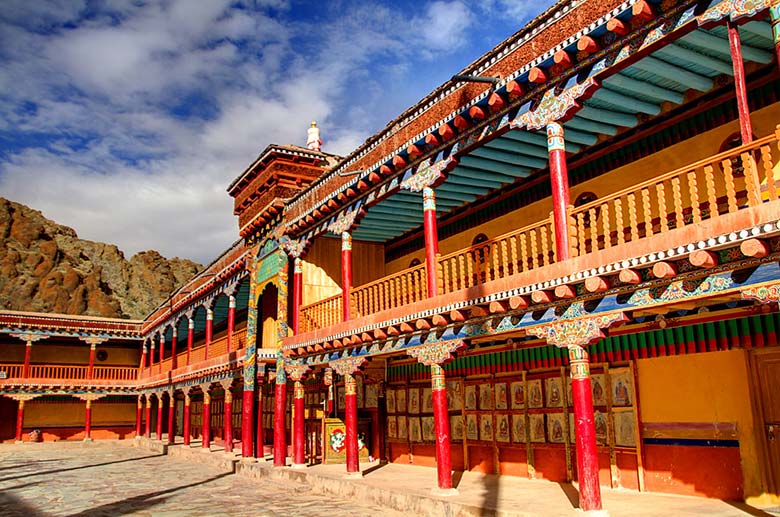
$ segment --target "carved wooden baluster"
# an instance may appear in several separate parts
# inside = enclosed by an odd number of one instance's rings
[[[650,198],[649,189],[645,188],[641,191],[642,195],[643,213],[644,217],[645,231],[645,237],[653,236],[652,220],[652,216],[650,204]]]
[[[768,200],[774,200],[778,199],[778,194],[772,161],[771,149],[769,145],[761,146],[761,159],[764,176],[763,182],[765,180],[767,187]]]
[[[709,218],[717,216],[719,214],[716,191],[714,170],[711,165],[704,166],[705,184],[706,184]]]
[[[610,248],[612,245],[611,239],[610,216],[610,203],[606,202],[601,205],[601,209],[602,213],[601,215],[604,240],[604,244],[605,248]]]
[[[726,188],[728,205],[728,212],[731,213],[738,211],[736,196],[734,180],[732,167],[730,158],[722,161],[722,163]]]
[[[550,262],[549,254],[550,256],[550,244],[548,241],[548,237],[547,224],[539,228],[540,235],[541,257],[541,265],[548,265]]]
[[[467,271],[470,267],[466,264],[470,262],[466,259],[468,256],[468,252],[462,253],[457,256],[458,260],[457,277],[459,288],[463,288],[468,286]]]
[[[701,213],[696,173],[695,169],[688,172],[687,176],[691,207],[692,221],[695,224],[701,222]]]
[[[577,235],[579,251],[579,255],[584,255],[587,251],[586,245],[587,241],[586,235],[585,222],[584,223],[585,217],[584,212],[580,211],[576,214],[577,228]]]
[[[588,211],[590,230],[591,251],[599,250],[598,241],[598,229],[597,213],[595,208],[590,208]]]
[[[494,242],[491,245],[491,252],[493,265],[491,273],[491,279],[495,279],[499,278],[500,273],[499,260],[499,248],[498,243]]]
[[[751,152],[743,152],[740,157],[742,164],[747,192],[749,206],[757,206],[761,203],[760,182],[758,178],[758,173],[755,161]]]
[[[509,263],[511,267],[510,274],[515,274],[519,272],[518,267],[517,244],[517,239],[516,235],[512,235],[509,239],[509,251],[510,249]]]
[[[628,205],[629,221],[631,241],[639,240],[638,220],[636,210],[636,197],[633,192],[628,194],[627,198],[628,200]]]
[[[504,277],[511,275],[511,271],[508,253],[508,244],[507,239],[503,239],[500,241],[501,249],[501,265],[503,274],[499,276]]]
[[[677,177],[672,178],[672,182],[673,198],[675,214],[675,220],[676,228],[682,228],[685,224],[683,210],[682,198],[680,184],[680,180],[679,176],[675,176]]]
[[[466,269],[466,274],[465,287],[470,287],[473,285],[474,277],[474,265],[477,258],[474,250],[470,250],[467,252]]]
[[[530,231],[530,236],[531,268],[533,269],[537,268],[538,264],[538,257],[539,249],[538,251],[537,241],[536,230],[534,229]]]
[[[659,182],[661,183],[656,184],[656,190],[659,213],[660,225],[660,231],[665,232],[669,230],[668,221],[667,215],[668,215],[667,209],[665,189],[663,182]]]
[[[528,261],[529,255],[528,253],[527,236],[525,232],[520,235],[521,249],[520,261],[521,265],[520,271],[526,271],[528,268]]]
[[[392,304],[391,300],[393,300],[397,297],[396,291],[395,284],[391,278],[389,281],[385,282],[385,291],[384,296],[383,306],[386,310]]]
[[[619,245],[625,243],[624,220],[623,208],[622,203],[622,198],[617,198],[615,201],[616,221],[617,235],[617,244]]]

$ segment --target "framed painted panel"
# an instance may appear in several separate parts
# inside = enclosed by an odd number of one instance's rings
[[[479,385],[479,410],[489,410],[493,409],[493,394],[492,385],[488,383]]]
[[[464,430],[463,419],[461,415],[454,415],[450,417],[450,422],[451,436],[452,440],[462,440],[464,435]]]
[[[386,394],[386,404],[387,412],[392,414],[396,412],[396,389],[387,389]]]
[[[523,381],[517,381],[510,384],[511,398],[511,409],[525,409],[525,389]]]
[[[409,440],[412,442],[422,442],[421,426],[419,417],[409,417]]]
[[[543,407],[542,387],[542,383],[541,379],[536,379],[528,381],[528,390],[529,394],[528,399],[528,406],[531,408],[539,408]]]
[[[607,443],[608,431],[608,427],[607,416],[604,412],[596,411],[594,415],[594,425],[595,429],[596,441],[598,445],[604,445]]]
[[[422,417],[422,437],[424,441],[436,441],[435,428],[434,417],[430,416]]]
[[[546,407],[550,408],[563,406],[563,402],[562,381],[561,377],[553,377],[545,379]]]
[[[496,415],[496,441],[506,443],[510,441],[510,430],[509,415],[505,413],[501,413]]]
[[[397,432],[397,422],[395,416],[389,416],[387,419],[387,432],[388,438],[394,439],[397,438],[398,433]]]
[[[507,384],[502,382],[503,383],[496,383],[494,388],[495,396],[495,408],[499,410],[504,410],[508,409],[508,395]]]
[[[479,416],[480,428],[479,435],[479,439],[483,441],[493,441],[493,419],[492,415],[486,415],[484,414]]]
[[[565,422],[563,413],[551,413],[546,415],[547,419],[547,431],[550,443],[565,443],[565,437],[564,433],[566,432]]]
[[[479,433],[477,425],[477,415],[473,414],[466,414],[466,435],[469,440],[479,440]]]
[[[633,410],[627,411],[619,411],[613,413],[615,432],[615,441],[617,446],[630,447],[636,447],[635,419]]]
[[[421,408],[422,413],[432,413],[433,411],[432,392],[432,388],[424,388],[422,391],[422,410]]]
[[[402,387],[396,391],[396,411],[399,413],[403,413],[407,412],[407,393],[406,388]]]
[[[365,384],[365,408],[378,408],[378,398],[379,384]]]
[[[525,416],[521,414],[512,414],[512,441],[516,443],[525,443],[527,439],[526,435]]]
[[[545,443],[545,423],[543,414],[531,414],[530,417],[530,438],[531,442],[541,443]]]
[[[477,406],[476,385],[471,384],[465,386],[465,410],[476,410]]]
[[[463,383],[459,380],[454,380],[452,381],[447,381],[446,385],[447,389],[447,397],[448,409],[452,411],[460,411],[463,407]]]
[[[612,386],[612,405],[624,407],[633,405],[633,384],[631,372],[625,368],[610,371],[611,382]]]
[[[411,414],[419,414],[420,408],[419,388],[409,388],[407,397],[408,407],[408,412]]]
[[[607,391],[605,388],[605,378],[604,374],[591,374],[591,381],[593,404],[595,406],[604,406],[608,403],[606,399]]]
[[[406,416],[397,416],[398,437],[399,439],[406,440],[408,437],[408,425]]]

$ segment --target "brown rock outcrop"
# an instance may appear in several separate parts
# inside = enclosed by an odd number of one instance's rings
[[[202,266],[186,259],[167,259],[155,251],[140,252],[127,260],[121,250],[113,245],[79,239],[75,231],[45,218],[40,212],[0,197],[0,308],[16,310],[141,319],[163,302],[172,292],[199,271]]]

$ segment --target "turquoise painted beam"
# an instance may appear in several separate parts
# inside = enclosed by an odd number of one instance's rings
[[[587,145],[591,145],[595,144],[598,140],[598,136],[595,134],[587,132],[571,129],[564,131],[564,141],[571,141],[578,144]]]
[[[366,215],[366,218],[372,217],[372,214],[397,215],[412,220],[417,220],[422,221],[424,217],[423,215],[422,204],[420,204],[418,213],[405,207],[400,209],[390,207],[378,206],[369,208]]]
[[[503,184],[508,183],[505,181],[493,181],[488,179],[469,177],[461,174],[457,168],[449,173],[448,178],[444,184],[464,185],[494,189]]]
[[[474,156],[507,163],[511,165],[518,165],[532,168],[533,169],[544,168],[547,164],[547,160],[524,155],[494,149],[484,148],[479,148],[469,153],[469,156]]]
[[[410,228],[415,227],[420,225],[406,224],[397,224],[391,221],[386,219],[385,221],[361,221],[358,226],[363,226],[366,228],[379,229],[387,231],[394,231],[403,232]]]
[[[730,59],[730,50],[728,41],[711,33],[698,29],[683,37],[680,40],[701,48],[706,49],[720,53],[726,56]],[[742,45],[742,55],[745,60],[766,64],[772,61],[773,57],[772,53],[767,51],[746,45]]]
[[[751,21],[740,26],[740,30],[743,30],[751,34],[765,39],[770,45],[773,40],[772,29],[770,23],[763,21]]]
[[[576,116],[564,124],[564,128],[567,129],[578,130],[596,134],[604,134],[612,136],[617,134],[617,126],[612,125],[586,119],[581,117]],[[566,130],[564,133],[564,139],[568,136]]]
[[[502,135],[502,138],[509,138],[519,142],[527,143],[535,145],[547,150],[547,140],[546,133],[540,133],[523,130],[512,130]],[[575,153],[581,149],[579,144],[591,145],[597,141],[597,137],[594,137],[592,142],[588,139],[584,141],[571,142],[567,140],[565,143],[567,152]]]
[[[576,116],[600,123],[605,123],[617,126],[626,127],[634,127],[638,122],[636,115],[627,114],[590,106],[586,103],[576,114]]]
[[[461,163],[458,167],[462,173],[479,178],[489,178],[495,181],[498,181],[512,183],[519,177],[507,174],[498,173],[494,171],[487,171],[479,167],[472,166]],[[521,177],[527,177],[526,175]]]
[[[612,86],[633,92],[640,93],[645,96],[651,97],[663,102],[664,101],[680,104],[684,101],[684,97],[681,93],[658,86],[644,81],[640,81],[621,74],[616,74],[604,80],[603,85],[608,86]]]
[[[678,83],[698,91],[706,92],[712,89],[714,83],[710,79],[686,70],[652,56],[648,56],[633,64],[631,68],[647,72]]]
[[[642,101],[607,88],[602,87],[594,93],[593,98],[603,101],[628,110],[653,115],[658,115],[661,110],[660,106],[649,102]]]
[[[460,159],[459,164],[462,166],[483,170],[487,172],[496,173],[510,176],[511,177],[526,177],[530,175],[531,169],[507,164],[473,156],[465,156]]]
[[[484,195],[489,189],[484,187],[477,187],[462,185],[454,185],[445,183],[435,188],[436,195],[440,192],[462,193],[475,195],[480,196]]]
[[[710,69],[714,72],[717,72],[722,74],[733,75],[733,67],[731,63],[722,61],[719,59],[706,55],[700,53],[677,45],[671,44],[656,51],[654,55],[662,57],[667,56],[672,58],[676,58],[694,63]]]
[[[544,147],[528,143],[501,137],[487,143],[484,147],[492,149],[496,149],[504,151],[527,155],[547,160],[548,152],[546,146]]]
[[[387,211],[380,211],[370,212],[361,220],[367,222],[388,220],[388,219],[399,222],[413,224],[419,224],[423,222],[423,217],[418,217],[420,218],[404,215],[408,211],[402,210],[392,211],[391,209]]]
[[[478,197],[474,195],[464,194],[454,192],[436,191],[436,199],[437,203],[448,201],[453,202],[460,202],[457,206],[465,202],[473,202]]]

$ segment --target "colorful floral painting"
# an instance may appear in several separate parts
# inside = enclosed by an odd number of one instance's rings
[[[432,388],[424,388],[422,391],[422,413],[429,413],[433,412],[432,392]]]
[[[512,414],[512,441],[516,443],[525,443],[527,439],[526,435],[525,416],[521,414]]]
[[[392,389],[388,389],[386,392],[386,407],[388,413],[396,413],[396,390]]]
[[[465,410],[476,410],[477,408],[476,385],[467,385],[465,388]]]
[[[543,414],[532,414],[529,419],[530,425],[530,436],[531,442],[542,443],[546,442],[545,435],[545,423]]]
[[[479,436],[477,424],[477,416],[474,414],[467,414],[466,417],[466,435],[469,440],[478,440]]]
[[[492,394],[492,386],[489,384],[481,384],[479,387],[479,406],[480,410],[491,410],[493,407]]]
[[[511,409],[521,409],[525,408],[525,391],[524,382],[520,381],[510,383],[511,397]]]
[[[565,443],[565,438],[564,434],[566,430],[564,417],[563,413],[552,413],[547,415],[547,431],[550,443]]]
[[[592,374],[591,377],[591,384],[593,403],[594,406],[602,406],[606,405],[606,395],[607,393],[605,389],[605,376],[602,374]]]
[[[463,409],[463,383],[459,380],[455,381],[449,381],[446,383],[447,391],[447,397],[448,409],[458,411]]]
[[[559,377],[553,377],[545,379],[545,391],[547,396],[546,405],[548,407],[563,407],[562,379]]]
[[[480,415],[479,422],[480,420],[480,426],[479,439],[483,441],[493,441],[494,430],[493,429],[493,419],[492,415]]]
[[[536,379],[528,381],[528,390],[529,394],[528,401],[528,406],[531,408],[539,408],[543,407],[542,387],[542,383],[541,379]]]
[[[420,411],[420,407],[419,388],[409,388],[408,393],[408,412],[411,414],[418,414]]]
[[[422,417],[422,436],[424,441],[435,441],[436,438],[435,433],[435,426],[434,417],[429,416],[427,417]]]
[[[451,440],[462,440],[464,435],[464,428],[463,419],[461,415],[450,416],[450,424]]]
[[[495,408],[501,410],[505,410],[508,408],[508,404],[507,383],[497,383],[494,390],[496,399],[495,400]]]
[[[496,441],[505,443],[510,441],[510,432],[509,415],[504,413],[496,415]]]
[[[419,417],[410,417],[409,420],[409,440],[412,442],[422,442],[422,437],[421,431],[420,418]]]

